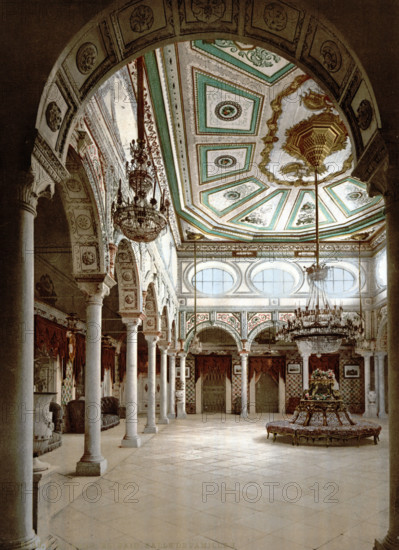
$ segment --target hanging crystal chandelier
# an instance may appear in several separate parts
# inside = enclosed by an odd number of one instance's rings
[[[143,58],[139,57],[137,61],[137,107],[138,129],[138,139],[131,142],[130,149],[132,160],[126,163],[126,177],[131,191],[127,197],[123,197],[121,180],[120,179],[116,203],[112,204],[112,213],[114,225],[129,239],[138,242],[152,242],[166,229],[168,222],[169,201],[165,197],[165,190],[162,194],[159,207],[156,197],[157,179],[156,169],[151,155],[151,151],[145,139],[144,128],[144,97],[143,74]]]
[[[347,135],[346,128],[338,116],[331,113],[322,113],[299,123],[293,128],[286,142],[285,149],[303,160],[314,169],[315,179],[315,219],[316,241],[316,262],[306,269],[310,292],[305,309],[297,308],[292,319],[288,320],[287,325],[280,330],[277,336],[279,340],[296,342],[300,353],[319,355],[323,353],[332,353],[337,352],[343,340],[353,340],[361,329],[361,325],[355,324],[350,318],[344,319],[342,307],[331,306],[328,299],[325,286],[329,268],[326,264],[320,263],[319,244],[319,220],[317,175],[321,168],[326,157],[344,147]]]

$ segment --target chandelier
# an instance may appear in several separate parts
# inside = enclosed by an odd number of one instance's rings
[[[138,242],[150,242],[155,240],[168,225],[168,216],[169,202],[165,197],[165,190],[162,194],[159,207],[156,197],[157,179],[156,169],[151,154],[151,150],[145,140],[144,127],[144,96],[143,73],[143,58],[139,57],[137,61],[137,102],[138,140],[132,140],[130,147],[131,162],[126,162],[126,176],[131,192],[125,198],[122,193],[122,183],[120,179],[116,203],[112,204],[112,213],[114,225],[129,239]]]
[[[310,291],[305,309],[299,307],[295,310],[293,318],[288,320],[286,325],[278,332],[278,339],[286,341],[295,342],[300,352],[304,354],[315,354],[319,356],[323,353],[337,352],[343,340],[353,340],[362,328],[354,323],[350,318],[344,319],[343,314],[343,308],[330,305],[325,288],[329,267],[324,263],[320,263],[319,242],[319,219],[317,174],[325,169],[323,163],[326,157],[344,147],[347,135],[346,128],[338,116],[331,113],[321,113],[299,123],[293,128],[286,142],[285,149],[303,160],[314,169],[315,181],[315,219],[316,241],[316,262],[306,269],[307,277]]]
[[[190,353],[194,355],[200,354],[202,351],[202,344],[197,333],[197,253],[196,242],[202,239],[203,235],[199,233],[187,232],[187,238],[193,241],[194,245],[194,335],[189,348]]]

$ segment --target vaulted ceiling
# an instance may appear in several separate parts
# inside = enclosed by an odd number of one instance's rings
[[[314,172],[294,145],[299,129],[299,122],[315,117],[332,124],[339,115],[330,100],[316,82],[291,63],[277,55],[260,48],[228,40],[216,40],[211,42],[199,41],[176,44],[146,54],[145,58],[149,105],[147,114],[155,119],[156,127],[149,130],[160,144],[165,174],[174,208],[176,224],[183,242],[189,232],[200,231],[210,240],[268,241],[301,241],[315,239],[315,205]],[[341,240],[366,229],[372,235],[384,225],[383,202],[380,197],[370,198],[363,183],[351,177],[353,162],[351,144],[345,128],[341,126],[341,133],[332,153],[325,158],[319,174],[319,212],[320,236],[324,239]],[[120,126],[122,141],[131,141],[133,128],[125,113]],[[128,65],[129,85],[135,88],[135,62]]]

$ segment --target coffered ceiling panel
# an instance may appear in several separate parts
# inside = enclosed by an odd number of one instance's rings
[[[318,172],[320,237],[326,239],[344,239],[366,227],[371,234],[380,228],[384,219],[382,199],[368,197],[365,184],[351,177],[353,158],[350,139],[333,103],[316,82],[288,61],[273,53],[258,47],[229,40],[181,42],[145,55],[148,96],[178,227],[183,241],[187,238],[187,231],[201,231],[209,240],[272,241],[288,241],[311,240],[315,238],[315,213],[314,170],[304,157],[297,143],[305,121],[313,120],[326,126],[335,125],[337,138],[329,155],[325,156]],[[129,65],[130,84],[135,94],[135,63]]]

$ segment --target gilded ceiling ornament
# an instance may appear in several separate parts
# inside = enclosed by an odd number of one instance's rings
[[[309,92],[301,95],[301,102],[307,109],[312,110],[322,110],[331,111],[333,107],[333,103],[332,102],[327,95],[315,92],[314,90],[309,90]]]
[[[363,130],[368,129],[372,121],[373,115],[373,110],[371,104],[367,99],[363,99],[359,105],[357,112],[357,119],[359,127]]]
[[[153,25],[154,21],[154,17],[153,10],[149,6],[145,5],[140,5],[133,10],[130,17],[130,26],[133,32],[140,33],[150,30]]]
[[[95,65],[98,57],[98,52],[96,47],[93,43],[87,42],[80,47],[76,55],[76,64],[78,69],[80,73],[85,75],[91,72]]]
[[[323,59],[323,64],[326,69],[331,73],[337,72],[341,68],[342,64],[342,57],[339,49],[336,43],[330,40],[326,40],[322,45],[320,49],[320,53]]]
[[[191,0],[191,7],[193,15],[195,16],[197,20],[207,23],[212,23],[221,19],[225,12],[226,6],[224,0]]]
[[[287,13],[285,9],[280,3],[273,2],[266,5],[264,11],[264,20],[266,24],[271,30],[276,31],[281,31],[285,29],[287,25],[288,18]]]
[[[279,120],[283,112],[283,108],[284,100],[297,91],[310,77],[306,75],[299,75],[271,102],[272,116],[267,122],[269,131],[263,139],[265,146],[261,154],[262,160],[258,166],[261,172],[267,176],[268,180],[279,185],[290,186],[296,187],[301,186],[313,185],[313,180],[310,176],[315,170],[301,158],[294,154],[295,161],[287,163],[279,168],[279,172],[283,175],[287,175],[287,178],[281,179],[276,172],[276,170],[269,170],[270,157],[274,147],[278,140],[276,135],[278,131]],[[332,104],[328,97],[312,90],[301,96],[301,101],[307,109],[314,110],[324,109],[323,114],[329,114],[333,116],[337,116],[332,114]],[[344,161],[340,170],[319,179],[319,183],[325,183],[332,180],[348,171],[352,165],[353,157],[351,153]],[[328,170],[325,165],[321,164],[318,169],[319,176]],[[282,147],[291,154],[291,152]],[[308,182],[305,178],[309,178]]]
[[[61,111],[56,102],[53,101],[48,104],[45,114],[47,124],[51,131],[55,132],[59,130],[61,126],[62,120]]]
[[[346,149],[347,133],[345,126],[339,116],[329,112],[323,112],[301,121],[292,127],[286,130],[287,140],[281,148],[292,156],[304,162],[310,167],[316,168],[323,167],[324,160],[333,153]]]

